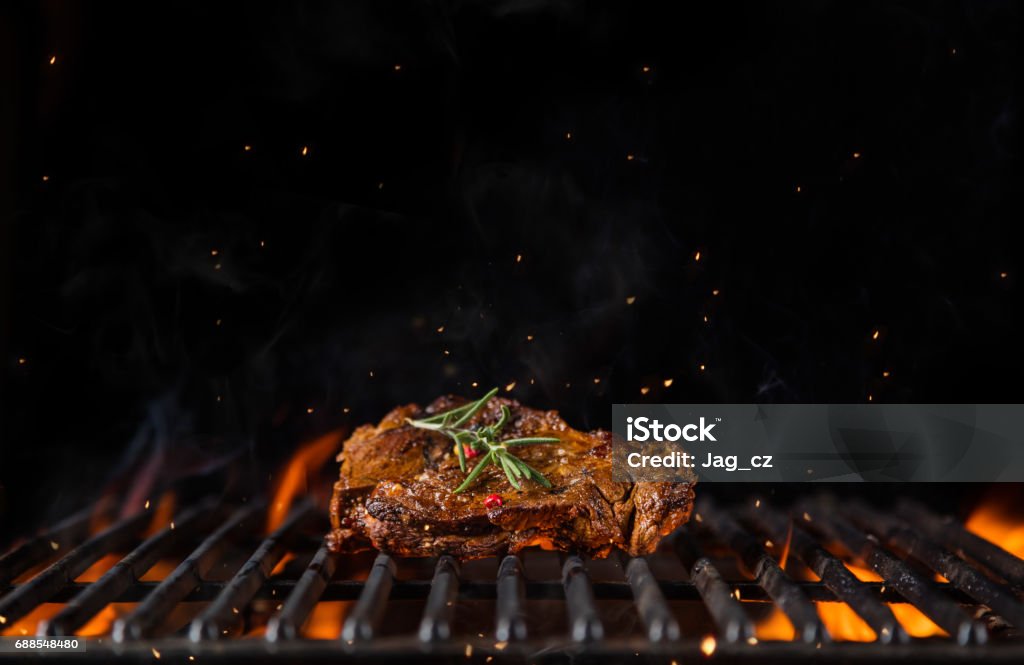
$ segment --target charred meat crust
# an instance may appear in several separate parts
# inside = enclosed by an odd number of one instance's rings
[[[331,531],[327,537],[328,548],[336,552],[352,552],[373,548],[403,556],[435,556],[446,553],[466,560],[511,553],[532,546],[604,557],[616,546],[635,556],[652,553],[662,538],[687,520],[693,506],[693,481],[681,483],[622,483],[611,481],[611,435],[605,431],[581,432],[570,428],[555,411],[533,410],[507,398],[493,398],[469,425],[490,424],[498,419],[503,404],[513,413],[505,431],[505,437],[556,436],[561,442],[518,447],[515,452],[552,482],[551,489],[528,481],[520,492],[513,489],[501,471],[489,466],[472,487],[459,495],[452,492],[463,480],[449,437],[406,425],[406,419],[441,412],[466,402],[451,396],[439,398],[424,410],[413,404],[395,408],[377,426],[363,425],[346,441],[338,458],[342,468],[330,503]],[[485,508],[484,498],[494,492],[505,498],[502,507]]]

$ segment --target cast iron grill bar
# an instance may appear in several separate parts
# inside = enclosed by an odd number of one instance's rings
[[[857,501],[847,505],[845,511],[859,527],[872,531],[884,539],[890,545],[916,558],[981,604],[986,605],[1010,624],[1018,628],[1024,628],[1024,608],[1011,593],[949,551],[930,542],[909,529],[902,521],[872,510],[861,502]]]
[[[458,594],[460,579],[460,566],[456,559],[446,554],[438,559],[431,584],[431,588],[419,627],[418,634],[420,640],[427,643],[447,640],[451,638],[452,632],[451,627],[455,600]]]
[[[202,579],[221,556],[231,534],[248,528],[263,513],[264,504],[260,502],[251,506],[240,508],[202,542],[174,571],[143,599],[139,606],[128,616],[115,620],[112,636],[116,642],[147,639],[156,636],[165,619],[176,605],[187,597],[189,593],[202,583]]]
[[[280,526],[264,540],[236,574],[224,590],[190,625],[189,636],[193,641],[214,640],[236,631],[241,623],[241,612],[249,603],[269,577],[273,569],[287,551],[287,541],[313,513],[313,504],[307,500],[297,506]]]
[[[105,555],[125,546],[132,541],[153,516],[147,510],[120,521],[78,546],[26,583],[21,585],[0,600],[0,618],[4,619],[1,623],[16,621],[26,615],[34,608],[50,599],[65,586]]]
[[[814,644],[831,640],[813,604],[796,582],[789,578],[774,559],[767,553],[756,538],[742,528],[727,511],[719,509],[713,500],[705,496],[698,508],[702,517],[702,523],[706,525],[728,544],[779,608],[790,620],[799,639],[805,643]]]
[[[873,538],[868,537],[842,517],[820,505],[806,502],[802,504],[804,521],[837,540],[855,556],[867,562],[886,582],[962,645],[973,644],[984,644],[987,640],[987,631],[981,623],[971,620],[957,604],[937,591],[930,582],[917,573],[907,564],[887,551]]]
[[[387,603],[394,581],[396,570],[395,563],[389,555],[381,553],[375,560],[355,606],[344,623],[341,635],[342,641],[368,641],[373,639]]]
[[[51,529],[30,539],[16,547],[0,558],[0,591],[6,589],[14,579],[39,563],[53,556],[57,552],[86,537],[93,512],[93,508],[89,507],[61,521]]]
[[[325,590],[336,569],[337,559],[325,546],[321,546],[292,590],[288,595],[282,609],[270,619],[267,626],[266,639],[271,642],[296,639],[300,637],[301,628]]]
[[[930,536],[957,551],[961,551],[987,567],[1014,586],[1024,587],[1024,560],[994,544],[970,532],[961,524],[950,517],[938,517],[917,501],[905,500],[900,502],[898,512],[910,522],[919,526]]]
[[[495,636],[498,641],[520,641],[527,639],[527,628],[525,610],[525,589],[522,564],[517,555],[506,555],[499,566],[496,584],[496,611]]]
[[[680,627],[667,604],[656,579],[651,571],[646,559],[639,557],[630,559],[625,566],[626,577],[632,589],[638,612],[645,626],[648,639],[653,643],[678,640],[680,636]]]
[[[181,537],[188,537],[201,530],[217,516],[212,510],[215,505],[213,499],[208,499],[181,514],[174,523],[174,528],[168,526],[142,543],[74,598],[52,619],[40,623],[39,635],[69,635],[85,624],[108,604],[112,602],[149,570]]]
[[[755,627],[753,622],[743,609],[740,602],[734,597],[728,585],[710,559],[704,556],[699,546],[694,539],[687,534],[680,532],[674,542],[676,553],[683,564],[707,609],[718,629],[719,635],[726,643],[749,642],[755,639]]]
[[[768,506],[760,500],[749,512],[749,520],[765,534],[778,542],[783,542],[789,537],[792,549],[835,595],[841,601],[849,605],[873,630],[878,641],[884,643],[905,643],[909,641],[909,637],[889,607],[877,599],[870,587],[857,579],[849,570],[842,561],[820,546],[816,540],[789,519]]]
[[[578,555],[569,555],[565,559],[562,569],[562,577],[568,613],[571,638],[577,642],[592,642],[602,640],[605,631],[598,615],[590,580],[582,560]]]

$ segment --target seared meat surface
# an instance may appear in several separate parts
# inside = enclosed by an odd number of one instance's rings
[[[536,411],[509,399],[495,397],[469,422],[470,426],[497,422],[504,404],[512,413],[501,439],[556,436],[561,442],[519,446],[514,453],[546,476],[552,488],[525,480],[522,491],[514,490],[501,470],[491,465],[461,494],[452,493],[465,478],[453,449],[453,441],[443,434],[406,425],[406,418],[420,418],[457,407],[466,400],[442,396],[424,411],[414,404],[395,408],[377,425],[362,425],[344,444],[338,459],[342,464],[330,506],[332,530],[326,541],[334,552],[351,552],[370,548],[405,556],[434,556],[447,553],[466,560],[514,552],[533,545],[548,549],[579,552],[603,558],[616,546],[636,556],[653,552],[661,538],[689,519],[693,503],[695,479],[687,483],[623,483],[611,481],[611,433],[600,431],[585,433],[570,428],[555,411]],[[487,508],[484,500],[490,494],[500,494],[504,505]],[[467,469],[479,462],[478,458],[469,460]]]

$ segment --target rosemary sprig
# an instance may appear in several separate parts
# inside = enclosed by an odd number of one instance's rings
[[[422,419],[407,419],[407,423],[415,427],[440,432],[454,440],[460,468],[464,473],[466,469],[465,446],[483,455],[454,493],[459,493],[468,488],[489,463],[503,470],[512,486],[518,490],[523,489],[520,480],[531,479],[547,488],[552,484],[538,471],[509,451],[510,447],[535,444],[559,442],[557,437],[527,437],[500,441],[500,433],[510,417],[509,409],[503,405],[499,419],[496,423],[474,429],[462,427],[488,403],[498,392],[497,386],[479,399],[451,410]]]

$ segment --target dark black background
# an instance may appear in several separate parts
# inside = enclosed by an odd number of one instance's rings
[[[1022,400],[1021,312],[1016,295],[1022,253],[1014,231],[1021,217],[1019,5],[999,2],[792,2],[780,3],[372,2],[223,5],[219,3],[27,3],[3,8],[2,188],[0,519],[17,526],[35,511],[56,511],[99,489],[118,462],[168,450],[168,475],[242,453],[262,475],[302,440],[335,427],[377,419],[391,405],[516,383],[511,395],[533,405],[559,409],[577,427],[608,426],[611,402],[1016,402]]]

